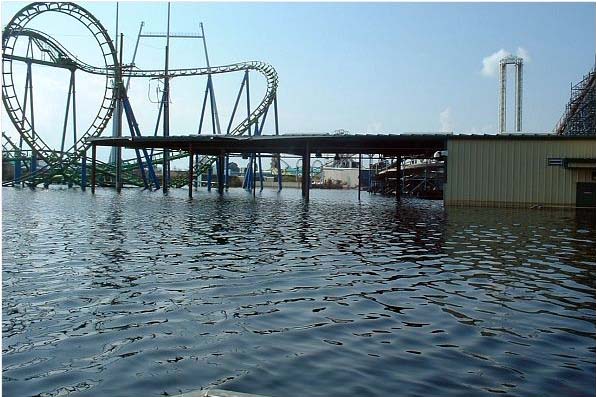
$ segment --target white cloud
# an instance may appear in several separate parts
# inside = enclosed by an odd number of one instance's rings
[[[452,108],[448,107],[442,111],[439,115],[440,127],[440,132],[453,132],[454,128],[453,125],[454,125],[452,116],[451,109]]]
[[[531,61],[531,59],[527,50],[522,47],[518,47],[517,50],[516,55],[521,58],[527,63]]]
[[[488,56],[483,58],[482,62],[483,66],[481,72],[481,74],[488,77],[492,77],[497,76],[499,69],[499,64],[501,59],[511,55],[512,53],[504,49],[499,49],[501,50],[495,52]],[[523,58],[524,62],[529,63],[531,59],[527,50],[522,47],[518,47],[516,52],[516,56]]]
[[[500,49],[500,50],[484,58],[482,62],[483,66],[481,72],[483,76],[492,77],[497,75],[500,60],[505,57],[510,55],[510,53],[504,49]]]
[[[382,122],[378,121],[374,122],[373,122],[367,125],[366,130],[366,134],[380,134],[383,129],[383,125]]]

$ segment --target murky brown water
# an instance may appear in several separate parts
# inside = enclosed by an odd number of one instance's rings
[[[393,199],[365,195],[359,205],[354,191],[313,191],[309,205],[302,204],[298,191],[266,192],[255,200],[240,189],[221,197],[203,192],[188,202],[185,191],[174,191],[168,196],[129,189],[119,196],[111,190],[99,190],[96,196],[76,190],[31,191],[3,188],[2,254],[3,394],[7,396],[160,396],[212,387],[276,396],[485,396],[499,393],[514,396],[595,396],[596,357],[596,217],[594,212],[481,209],[444,209],[439,202],[405,201],[397,207]]]

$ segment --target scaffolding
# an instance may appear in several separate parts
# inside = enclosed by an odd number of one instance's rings
[[[594,68],[586,75],[582,79],[579,83],[571,86],[571,91],[570,100],[566,106],[565,111],[555,128],[555,132],[559,135],[573,135],[596,136],[596,62]]]

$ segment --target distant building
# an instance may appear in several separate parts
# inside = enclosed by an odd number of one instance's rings
[[[321,179],[323,183],[339,184],[343,185],[348,188],[358,188],[358,168],[344,168],[326,167],[322,167]]]

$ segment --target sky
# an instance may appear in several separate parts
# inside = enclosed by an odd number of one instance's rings
[[[496,67],[501,56],[513,53],[524,58],[523,132],[535,133],[552,131],[569,99],[571,83],[578,81],[595,65],[596,5],[588,3],[221,3],[171,2],[171,32],[198,32],[199,21],[204,23],[211,65],[218,65],[258,59],[273,65],[279,75],[278,100],[281,133],[332,132],[341,128],[352,133],[408,133],[423,132],[496,133],[498,126],[498,79]],[[34,71],[34,87],[44,94],[35,94],[36,124],[53,146],[60,141],[68,83],[68,73],[38,66]],[[172,135],[196,134],[205,83],[205,78],[174,79],[172,84],[171,125]],[[119,7],[119,27],[124,36],[124,60],[130,63],[140,22],[145,21],[144,31],[166,31],[167,2],[120,2]],[[31,26],[51,34],[74,54],[91,63],[100,64],[96,46],[80,24],[72,18],[43,15],[31,22]],[[145,136],[154,133],[157,110],[155,90],[159,82],[139,79],[131,82],[130,99]],[[77,89],[79,126],[95,116],[105,81],[77,73]],[[173,40],[170,51],[171,67],[199,67],[206,65],[200,40]],[[222,124],[226,126],[243,74],[213,77]],[[141,68],[163,68],[165,39],[141,39],[135,64]],[[114,38],[116,2],[80,2],[82,6],[95,15]],[[254,73],[251,77],[251,103],[257,104],[264,95],[264,79]],[[514,71],[511,67],[508,76],[508,130],[513,131]],[[26,3],[4,1],[1,6],[3,27]],[[2,129],[14,131],[3,109]],[[266,123],[265,133],[273,132],[273,123]]]

